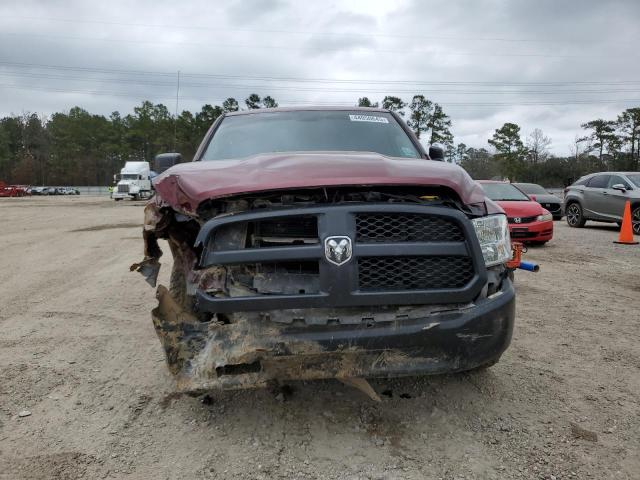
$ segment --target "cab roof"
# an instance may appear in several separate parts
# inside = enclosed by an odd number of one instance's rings
[[[258,109],[240,110],[238,111],[225,113],[225,116],[233,116],[255,114],[263,113],[284,112],[307,111],[357,111],[373,113],[373,112],[382,113],[391,113],[391,110],[376,107],[340,106],[305,106],[296,107],[291,107],[263,108]]]

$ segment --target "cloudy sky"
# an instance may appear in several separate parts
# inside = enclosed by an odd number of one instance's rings
[[[640,64],[638,60],[640,1],[476,0],[455,1],[383,0],[304,1],[300,0],[143,0],[139,1],[43,0],[1,0],[0,5],[0,116],[25,112],[48,114],[78,105],[94,113],[128,112],[144,99],[165,103],[172,112],[175,108],[177,76],[180,71],[179,109],[198,110],[203,103],[220,103],[229,96],[242,100],[251,92],[272,96],[282,105],[330,104],[353,105],[361,95],[377,101],[390,94],[408,100],[418,92],[441,104],[452,119],[456,142],[487,148],[486,139],[505,122],[519,123],[525,135],[539,127],[553,140],[553,152],[566,155],[583,122],[597,118],[615,118],[622,109],[640,105]]]

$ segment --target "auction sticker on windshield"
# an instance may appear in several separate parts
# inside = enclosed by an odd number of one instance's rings
[[[378,116],[362,115],[358,115],[350,114],[349,117],[351,121],[365,122],[382,123],[389,123],[387,118]]]

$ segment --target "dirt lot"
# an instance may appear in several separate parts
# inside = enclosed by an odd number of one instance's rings
[[[497,366],[485,373],[371,382],[384,399],[382,404],[373,403],[359,392],[334,381],[293,384],[293,393],[284,400],[265,390],[215,394],[210,402],[172,395],[172,382],[150,320],[155,294],[138,274],[129,273],[128,266],[141,258],[141,204],[97,198],[38,198],[0,200],[0,479],[132,478],[157,479],[296,478],[399,479],[570,478],[640,478],[640,275],[640,246],[614,246],[615,228],[599,225],[576,231],[556,221],[556,238],[546,247],[532,249],[526,257],[541,263],[541,273],[517,272],[518,318],[512,345]],[[164,264],[161,279],[166,282],[169,269]],[[26,409],[31,416],[18,417]]]

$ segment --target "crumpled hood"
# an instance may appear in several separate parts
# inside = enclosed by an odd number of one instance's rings
[[[524,217],[535,216],[543,214],[543,210],[544,210],[540,204],[532,200],[530,201],[497,201],[495,202],[503,208],[509,218],[518,217]]]
[[[262,154],[239,160],[203,161],[178,164],[153,179],[154,186],[159,196],[158,201],[179,210],[194,213],[201,202],[205,200],[246,193],[283,189],[359,185],[398,185],[445,186],[455,191],[465,204],[485,202],[485,196],[481,187],[460,167],[443,162],[421,159],[394,158],[372,153],[334,152],[292,153]]]

